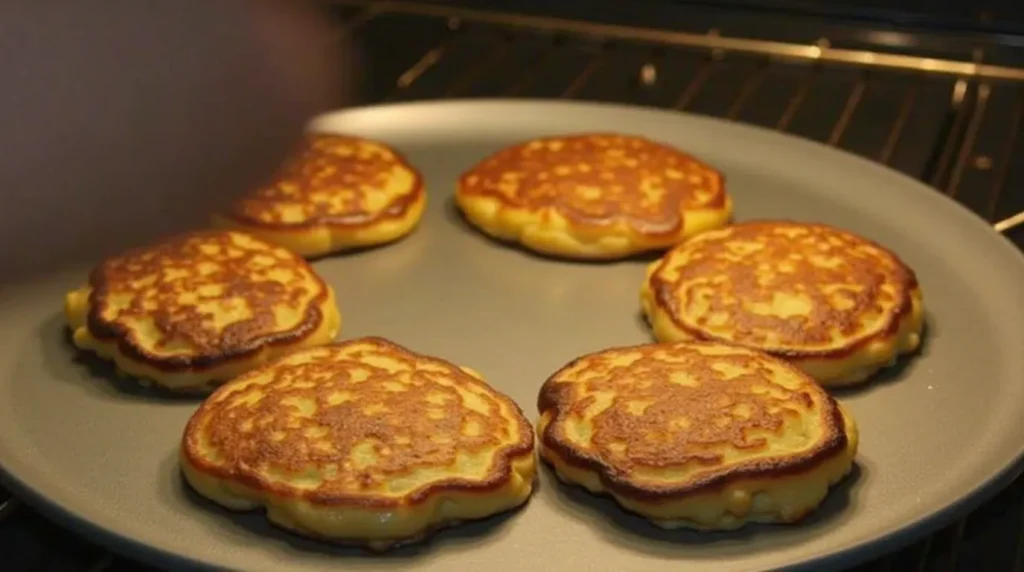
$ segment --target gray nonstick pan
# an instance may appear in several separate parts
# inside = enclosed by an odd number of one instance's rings
[[[388,105],[347,110],[318,118],[313,127],[381,139],[402,151],[424,174],[430,205],[419,228],[409,238],[383,248],[317,260],[315,267],[336,289],[344,319],[343,338],[375,334],[476,369],[535,418],[537,389],[549,374],[579,354],[652,339],[639,317],[638,293],[645,261],[585,264],[539,258],[484,238],[461,221],[450,201],[458,174],[502,146],[537,136],[574,132],[611,131],[642,135],[682,147],[722,170],[736,202],[736,219],[786,218],[839,225],[887,245],[916,270],[926,298],[927,334],[920,354],[899,364],[866,387],[837,394],[857,419],[863,436],[855,472],[837,488],[815,515],[799,525],[757,526],[726,534],[660,531],[609,502],[560,484],[543,468],[538,491],[522,511],[439,533],[432,541],[381,556],[309,541],[270,527],[261,514],[230,514],[194,497],[180,478],[176,457],[181,432],[198,401],[161,397],[113,379],[108,370],[76,355],[66,338],[62,306],[63,292],[79,285],[95,261],[85,260],[35,283],[7,290],[0,301],[0,456],[5,486],[52,517],[121,552],[161,566],[247,570],[505,570],[672,571],[684,569],[749,570],[853,565],[913,540],[964,514],[1017,475],[1024,443],[1024,257],[980,219],[942,195],[899,173],[812,142],[717,119],[614,105],[535,101],[488,100]]]

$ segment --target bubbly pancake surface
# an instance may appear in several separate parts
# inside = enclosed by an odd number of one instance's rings
[[[540,390],[538,405],[541,415],[538,427],[542,457],[552,465],[560,479],[612,497],[624,507],[665,528],[734,529],[750,522],[795,522],[813,511],[826,495],[830,487],[850,471],[858,447],[857,424],[818,384],[788,363],[745,348],[702,342],[680,342],[608,349],[578,358],[551,376]]]
[[[692,235],[727,223],[733,207],[720,173],[704,163],[672,147],[640,137],[597,133],[537,139],[501,150],[460,176],[455,199],[468,220],[488,235],[546,254],[571,258],[608,259],[669,247]]]
[[[873,242],[849,232],[829,226],[788,221],[753,221],[710,231],[682,244],[651,265],[641,291],[641,304],[658,340],[710,340],[734,343],[784,357],[826,385],[846,385],[864,381],[881,368],[892,364],[900,354],[911,352],[918,348],[923,327],[923,298],[914,272],[891,252]]]
[[[426,197],[420,174],[395,150],[382,143],[352,136],[323,133],[308,133],[293,157],[282,167],[274,181],[235,202],[226,213],[216,216],[214,222],[220,226],[239,229],[288,248],[299,254],[312,257],[348,249],[370,246],[394,241],[411,232],[421,219],[426,203]]]
[[[426,537],[433,530],[462,521],[482,518],[522,505],[532,492],[536,469],[533,429],[516,404],[484,382],[476,373],[437,358],[421,355],[381,338],[363,338],[297,352],[222,386],[203,404],[188,423],[182,443],[181,460],[184,476],[198,493],[230,509],[247,510],[265,507],[271,522],[304,535],[381,550]]]
[[[171,237],[148,247],[134,249],[106,260],[93,270],[86,286],[68,293],[64,305],[74,345],[115,362],[119,370],[172,390],[197,391],[231,378],[291,350],[328,343],[339,331],[341,320],[332,289],[323,282],[305,260],[289,251],[241,233],[225,231],[202,231]]]

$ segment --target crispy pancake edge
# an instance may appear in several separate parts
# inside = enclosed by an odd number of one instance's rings
[[[560,135],[554,135],[524,140],[508,145],[481,159],[459,176],[456,183],[456,196],[468,201],[485,199],[499,202],[502,208],[533,212],[533,208],[523,208],[508,201],[502,194],[466,184],[467,178],[475,174],[478,169],[487,162],[500,155],[535,142],[573,138],[608,137],[625,137],[661,147],[701,165],[715,174],[718,180],[720,192],[716,194],[714,201],[700,209],[690,209],[695,212],[704,211],[720,212],[729,206],[726,176],[706,162],[672,145],[639,135],[609,132],[574,132]],[[588,228],[600,228],[614,222],[624,221],[635,235],[651,240],[675,236],[686,233],[685,218],[681,210],[671,213],[677,217],[673,228],[660,232],[652,232],[645,229],[642,222],[625,216],[616,216],[599,221],[588,219],[560,210],[559,214],[576,226]]]
[[[317,274],[310,264],[296,254],[294,262],[308,272],[317,285],[320,291],[307,307],[301,322],[290,330],[257,337],[250,340],[246,346],[230,352],[224,352],[213,355],[185,356],[158,356],[144,349],[137,343],[133,332],[114,322],[109,322],[102,317],[102,310],[106,307],[107,283],[102,273],[103,263],[99,264],[89,275],[88,284],[91,289],[89,296],[89,309],[86,320],[86,325],[91,335],[99,341],[108,343],[116,342],[118,351],[129,359],[140,362],[160,371],[172,373],[186,371],[199,371],[212,369],[225,363],[251,357],[267,346],[287,346],[295,344],[315,332],[326,317],[320,308],[334,298],[331,287]],[[167,240],[172,240],[207,234],[219,234],[224,231],[206,230],[176,235]],[[145,246],[135,250],[146,250]]]
[[[341,135],[346,138],[371,143],[385,147],[394,154],[396,163],[413,174],[414,180],[412,188],[407,192],[395,198],[377,215],[364,217],[356,221],[329,216],[311,218],[305,221],[292,223],[269,223],[247,217],[232,206],[214,215],[214,221],[221,219],[229,224],[239,225],[241,229],[248,228],[275,231],[300,231],[318,227],[346,229],[356,229],[370,227],[387,220],[398,220],[404,218],[419,202],[426,202],[426,192],[422,174],[403,154],[393,147],[382,142],[352,135]],[[340,136],[339,134],[327,132],[311,132],[306,135],[322,137]]]
[[[544,446],[551,450],[566,463],[576,468],[594,473],[610,493],[643,502],[673,500],[720,489],[732,483],[750,479],[781,477],[811,470],[825,461],[844,452],[847,444],[843,415],[834,398],[822,388],[823,404],[821,423],[826,432],[814,447],[799,454],[783,458],[760,459],[747,461],[709,472],[692,482],[678,486],[640,486],[618,475],[614,467],[595,456],[580,450],[564,437],[563,417],[571,405],[570,396],[562,394],[570,388],[555,381],[563,372],[575,366],[579,361],[609,352],[630,351],[658,345],[676,345],[672,344],[639,344],[604,349],[579,356],[560,368],[545,381],[538,394],[538,409],[541,414],[550,413],[552,417],[539,438]],[[815,386],[821,388],[813,379],[795,367],[784,362],[780,365]],[[705,342],[677,342],[688,346],[719,345]],[[769,359],[780,360],[764,355]]]
[[[803,349],[759,346],[751,348],[779,357],[792,360],[809,359],[840,359],[850,356],[875,340],[892,337],[898,333],[904,320],[908,318],[913,309],[915,292],[920,296],[920,286],[915,273],[905,262],[889,249],[876,242],[845,229],[821,223],[807,223],[785,219],[756,219],[742,222],[736,225],[779,224],[795,224],[827,230],[853,236],[892,258],[896,262],[901,274],[899,285],[903,295],[887,314],[884,327],[875,334],[859,336],[844,343],[841,347],[828,349]],[[674,311],[673,286],[660,279],[658,274],[671,257],[674,248],[657,261],[645,281],[647,286],[653,294],[652,298],[657,310],[678,329],[697,341],[736,344],[740,343],[710,334],[698,328],[693,328],[683,322]],[[684,243],[675,248],[685,247]]]
[[[460,366],[441,358],[418,353],[394,342],[378,336],[366,336],[321,346],[326,347],[365,343],[378,344],[393,350],[405,352],[420,360],[427,360],[452,368],[474,384],[482,385],[498,399],[503,400],[515,414],[520,433],[519,441],[499,448],[494,455],[497,466],[490,470],[486,479],[474,480],[459,478],[446,478],[420,488],[402,497],[393,498],[347,495],[323,495],[270,482],[256,474],[223,468],[206,461],[193,452],[197,447],[197,427],[218,392],[231,390],[231,382],[220,387],[199,407],[186,424],[179,452],[193,469],[206,475],[221,479],[282,498],[302,499],[312,504],[329,507],[348,506],[374,509],[412,506],[422,504],[434,496],[448,492],[475,494],[486,493],[499,489],[512,479],[514,459],[533,456],[535,451],[536,436],[532,425],[516,402],[487,383],[465,372]],[[275,366],[274,362],[248,372],[245,376],[256,375]]]

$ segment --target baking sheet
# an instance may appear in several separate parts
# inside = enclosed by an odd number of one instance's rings
[[[354,570],[675,570],[687,565],[725,570],[775,569],[788,566],[853,564],[910,541],[971,508],[1018,472],[1014,465],[1024,451],[1024,332],[1024,258],[981,220],[947,198],[898,173],[811,142],[721,120],[624,106],[542,101],[480,100],[403,104],[347,110],[319,118],[313,127],[382,139],[400,149],[424,174],[430,205],[416,233],[388,247],[316,261],[316,269],[336,288],[344,320],[342,338],[380,334],[419,352],[430,353],[476,369],[536,418],[536,391],[551,372],[581,353],[652,339],[639,316],[638,292],[645,261],[587,264],[542,259],[484,238],[461,221],[450,200],[458,174],[498,148],[532,137],[570,132],[613,131],[643,135],[682,147],[721,169],[735,198],[737,219],[780,217],[839,225],[884,243],[916,269],[925,294],[928,330],[922,353],[863,389],[837,394],[860,422],[862,443],[855,474],[836,489],[814,516],[798,526],[757,526],[727,535],[661,531],[605,501],[559,483],[543,468],[537,493],[522,511],[440,533],[433,541],[382,557],[308,541],[270,527],[259,513],[235,516],[190,494],[177,472],[176,451],[181,432],[197,401],[157,396],[110,379],[109,369],[92,360],[78,360],[67,342],[61,310],[64,291],[80,284],[95,261],[85,261],[25,287],[5,291],[0,301],[0,461],[7,486],[54,517],[125,553],[165,566],[195,566],[248,571],[337,567]]]

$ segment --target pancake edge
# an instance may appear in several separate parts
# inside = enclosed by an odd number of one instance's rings
[[[179,471],[184,484],[194,493],[205,500],[233,513],[241,514],[262,511],[271,525],[290,534],[341,547],[358,547],[374,553],[381,553],[406,546],[428,542],[432,537],[445,530],[518,510],[528,503],[536,489],[537,460],[533,451],[527,456],[517,458],[510,465],[521,465],[520,470],[512,469],[512,475],[522,475],[526,484],[522,493],[508,496],[510,501],[485,514],[431,521],[424,527],[405,535],[332,536],[315,531],[296,522],[267,500],[255,501],[249,506],[230,505],[210,494],[211,490],[232,490],[231,494],[240,499],[267,497],[251,489],[242,492],[243,488],[235,483],[216,479],[190,464],[188,454],[183,447],[179,452]],[[433,496],[425,497],[422,502],[410,506],[414,507],[434,501],[440,504],[448,500],[445,495],[464,495],[464,500],[475,502],[463,489],[448,489]],[[360,511],[362,516],[371,518],[390,513],[387,509],[392,508],[401,510],[409,506],[382,507],[355,506],[354,510]],[[503,487],[499,486],[487,491],[479,492],[480,496],[490,495]],[[337,505],[318,505],[317,508],[338,509]],[[510,480],[502,485],[507,487],[515,481]],[[294,501],[297,497],[286,499]]]

